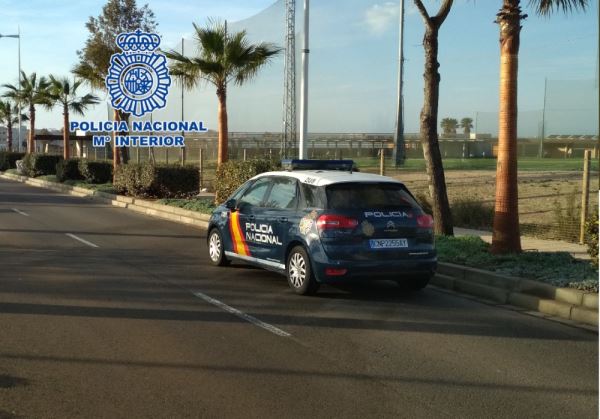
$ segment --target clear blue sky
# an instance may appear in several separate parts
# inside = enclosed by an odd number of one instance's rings
[[[309,125],[311,131],[355,131],[386,132],[393,128],[398,18],[398,1],[374,0],[313,0],[311,10],[311,107]],[[478,117],[482,130],[493,131],[498,99],[498,27],[493,21],[501,0],[457,0],[440,33],[440,57],[442,81],[440,99],[440,117]],[[598,22],[598,1],[590,0],[590,11],[566,16],[559,14],[546,18],[537,17],[524,0],[523,8],[530,16],[523,24],[520,64],[519,107],[521,111],[537,111],[543,108],[544,79],[579,80],[597,78]],[[19,25],[22,33],[22,67],[27,72],[36,71],[41,74],[68,74],[76,60],[76,50],[81,48],[87,35],[84,25],[90,15],[98,16],[105,0],[0,0],[0,34],[14,33]],[[203,23],[207,17],[221,17],[231,22],[240,21],[234,28],[247,26],[251,37],[273,41],[279,38],[281,5],[272,7],[271,12],[247,19],[272,5],[272,0],[147,0],[156,15],[164,46],[173,45],[182,37],[191,34],[191,21]],[[231,130],[263,131],[279,129],[282,61],[278,59],[253,86],[238,88],[230,97]],[[406,131],[416,133],[422,98],[423,51],[421,45],[423,24],[411,1],[406,0],[405,46],[406,64],[405,83]],[[16,78],[16,41],[2,38],[0,42],[0,83],[14,82]],[[597,89],[594,103],[591,95],[581,98],[582,106],[591,109],[574,128],[566,122],[556,123],[554,129],[578,130],[585,134],[597,129]],[[216,113],[212,89],[206,89],[206,101],[201,100],[187,118],[203,118],[213,127]],[[37,127],[60,127],[61,118],[59,109],[52,112],[40,111]],[[538,113],[532,112],[532,122],[522,128],[526,135],[536,135]],[[105,118],[107,108],[103,105],[87,114],[88,119]],[[428,8],[432,11],[439,6],[439,1],[427,1]],[[555,116],[580,112],[558,109]],[[552,99],[560,102],[560,95],[555,94]],[[296,0],[300,10],[302,1]],[[244,103],[231,103],[237,99]]]

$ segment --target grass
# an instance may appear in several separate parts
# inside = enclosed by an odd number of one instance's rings
[[[198,212],[210,215],[215,208],[214,200],[212,198],[205,197],[201,198],[181,199],[161,199],[156,202],[160,204],[168,205],[184,209]]]
[[[65,180],[62,184],[88,189],[111,194],[117,194],[117,191],[113,187],[112,183],[98,184],[94,184],[88,183],[82,180]],[[51,182],[60,183],[55,175],[43,175],[36,178]]]
[[[575,158],[563,159],[565,158],[518,158],[518,170],[527,171],[579,171],[583,170],[583,159]],[[496,170],[496,159],[490,158],[474,158],[470,159],[444,158],[443,165],[445,170]],[[367,171],[378,170],[379,166],[379,158],[373,157],[371,158],[354,158],[353,160],[357,163],[358,167]],[[404,165],[397,169],[400,172],[407,170],[425,170],[425,159],[407,159]],[[590,169],[596,172],[599,168],[598,159],[592,159]],[[395,171],[389,165],[392,161],[388,159],[386,162],[386,170]]]
[[[489,244],[475,236],[452,237],[440,236],[435,239],[439,261],[453,263],[478,268],[482,268],[501,274],[531,279],[551,284],[555,286],[575,288],[589,291],[598,292],[598,270],[588,261],[578,260],[566,252],[524,252],[520,254],[498,255],[489,254]]]

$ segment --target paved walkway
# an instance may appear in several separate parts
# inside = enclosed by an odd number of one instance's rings
[[[524,236],[522,236],[521,241],[523,250],[537,250],[547,252],[569,252],[575,257],[581,259],[591,259],[587,253],[587,246],[569,242],[557,240],[547,240]],[[481,237],[485,241],[491,243],[492,237],[492,232],[455,227],[454,230],[456,236],[473,235]]]

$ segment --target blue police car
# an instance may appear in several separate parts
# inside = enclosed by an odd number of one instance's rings
[[[352,160],[292,160],[283,162],[283,171],[262,173],[246,182],[223,204],[214,210],[210,220],[207,239],[209,258],[212,264],[223,267],[233,261],[242,261],[287,275],[290,287],[298,294],[314,294],[322,283],[358,280],[390,279],[412,289],[423,289],[434,274],[437,264],[432,217],[424,212],[412,195],[402,183],[392,178],[353,171]]]

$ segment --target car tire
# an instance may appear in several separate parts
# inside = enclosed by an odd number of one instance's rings
[[[230,261],[226,257],[224,253],[223,240],[221,234],[217,228],[213,228],[209,233],[207,244],[208,244],[208,253],[209,259],[212,264],[216,266],[224,266],[229,265]]]
[[[431,275],[420,275],[418,276],[412,277],[406,280],[402,281],[397,281],[399,286],[404,289],[412,291],[418,291],[424,289],[428,284],[431,278]]]
[[[300,246],[295,246],[289,253],[286,263],[286,274],[289,286],[296,293],[302,295],[313,295],[318,291],[319,285],[314,276],[311,266],[310,259],[304,247]]]

